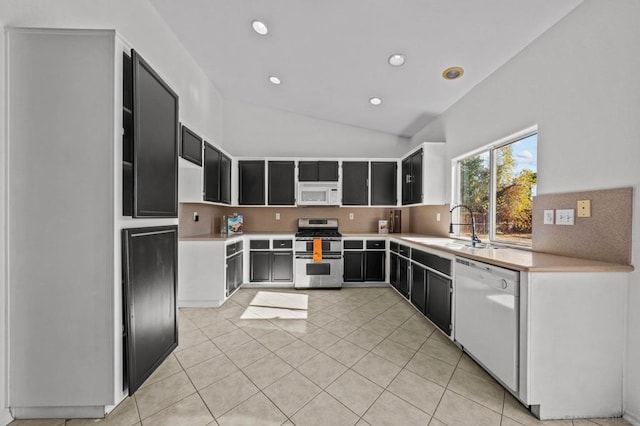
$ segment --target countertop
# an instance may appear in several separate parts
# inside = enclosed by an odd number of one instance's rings
[[[633,266],[570,257],[530,251],[525,249],[505,248],[493,245],[486,248],[474,248],[465,246],[463,241],[439,237],[432,237],[427,235],[406,233],[398,234],[356,233],[343,233],[344,238],[391,238],[416,247],[424,247],[462,257],[516,270],[530,272],[630,272],[634,270]],[[261,232],[223,237],[218,234],[199,235],[179,238],[180,241],[230,241],[244,237],[293,237],[295,232]]]
[[[634,266],[617,264],[593,260],[576,258],[545,253],[535,252],[530,250],[510,248],[490,245],[485,248],[474,248],[466,246],[464,241],[413,234],[391,234],[390,237],[411,244],[443,251],[457,256],[511,269],[528,272],[630,272],[634,270]]]
[[[225,236],[221,236],[219,233],[215,234],[206,234],[191,236],[183,236],[179,237],[179,241],[231,241],[235,239],[241,238],[245,236],[254,237],[278,237],[280,236],[285,237],[289,237],[293,238],[296,232],[260,232],[258,233],[245,233],[237,235]]]

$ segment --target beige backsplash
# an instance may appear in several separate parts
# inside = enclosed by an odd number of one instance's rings
[[[409,228],[410,232],[441,237],[449,237],[449,223],[450,219],[449,212],[449,205],[430,205],[426,206],[418,206],[410,208],[410,221]],[[437,221],[437,214],[440,213],[440,221]]]
[[[632,221],[633,187],[592,191],[539,195],[534,198],[533,207],[533,250],[560,255],[611,262],[621,264],[630,264],[632,247]],[[575,212],[574,226],[560,225],[543,225],[544,210],[571,209],[577,209],[577,200],[591,200],[591,217],[585,218],[579,218]]]
[[[296,232],[298,218],[337,218],[339,222],[339,228],[342,233],[377,233],[378,220],[389,219],[390,208],[364,207],[228,207],[205,204],[191,203],[181,203],[179,211],[179,226],[180,237],[193,236],[220,232],[221,216],[236,213],[244,215],[244,232]],[[401,208],[402,214],[402,232],[411,232],[411,208]],[[199,222],[194,222],[193,217],[195,211],[199,216]],[[349,219],[350,212],[354,214],[354,220]],[[280,213],[280,220],[275,219],[276,213]]]

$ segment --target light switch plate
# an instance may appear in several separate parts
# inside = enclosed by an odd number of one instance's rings
[[[556,210],[556,224],[559,225],[574,225],[574,209],[558,209],[560,210]]]
[[[581,200],[577,202],[577,216],[580,217],[591,217],[591,207],[590,200]]]
[[[544,210],[544,224],[554,224],[554,210]]]

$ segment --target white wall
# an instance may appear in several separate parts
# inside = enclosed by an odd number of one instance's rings
[[[116,29],[154,68],[178,93],[180,98],[180,119],[199,133],[222,145],[222,122],[223,100],[222,96],[183,47],[168,26],[147,0],[32,0],[1,0],[0,5],[0,26],[112,29]],[[1,37],[2,60],[4,61],[4,33]],[[0,73],[4,74],[4,66]]]
[[[397,157],[407,152],[410,144],[409,139],[357,127],[322,120],[278,110],[225,100],[224,119],[224,134],[225,146],[232,154],[240,156],[289,156],[314,157]]]
[[[426,140],[446,139],[449,159],[534,124],[539,125],[538,154],[538,193],[543,194],[630,186],[634,187],[633,253],[633,263],[637,270],[631,274],[628,301],[628,341],[625,383],[625,409],[627,417],[640,425],[640,195],[640,79],[637,74],[640,64],[638,49],[640,45],[640,0],[586,1],[504,66],[476,87],[438,119],[413,138],[413,144]],[[598,345],[598,337],[594,335],[594,345]]]

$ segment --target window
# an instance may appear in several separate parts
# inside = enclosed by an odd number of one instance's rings
[[[481,240],[530,245],[532,229],[532,201],[536,191],[537,177],[537,130],[530,130],[519,135],[505,139],[494,145],[470,155],[454,160],[455,174],[454,184],[458,187],[454,192],[455,204],[463,204],[473,211],[477,235]],[[456,209],[453,221],[460,224],[457,228],[457,236],[471,237],[471,213],[465,209]]]

